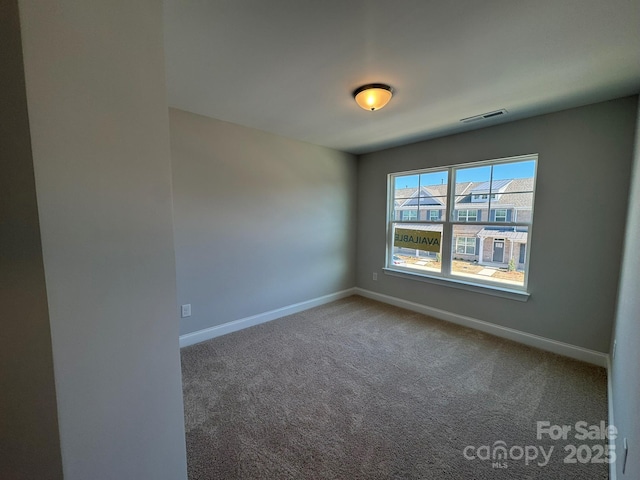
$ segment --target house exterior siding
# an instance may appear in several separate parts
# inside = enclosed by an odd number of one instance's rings
[[[528,234],[526,230],[517,234],[518,228],[510,225],[511,222],[530,223],[532,219],[532,204],[533,178],[497,180],[495,193],[489,193],[487,182],[466,182],[456,186],[456,202],[453,221],[462,223],[454,224],[453,235],[452,256],[454,260],[477,262],[484,265],[494,265],[507,266],[512,258],[517,269],[523,268],[527,256],[521,250],[526,248]],[[396,191],[395,207],[395,221],[442,221],[446,211],[446,185],[434,185],[412,188],[406,188]],[[469,253],[468,240],[464,241],[465,252],[460,251],[458,240],[461,237],[477,239],[474,253]],[[494,243],[497,238],[504,241],[503,252],[500,258],[494,258]],[[431,212],[438,212],[437,217],[431,216]]]

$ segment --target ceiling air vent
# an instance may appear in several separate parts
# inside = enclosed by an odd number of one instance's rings
[[[469,123],[492,118],[504,115],[508,113],[506,109],[498,110],[462,119],[460,121],[464,123]]]

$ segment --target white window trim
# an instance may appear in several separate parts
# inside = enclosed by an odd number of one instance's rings
[[[401,210],[401,221],[410,221],[417,220],[418,218],[418,211],[415,209],[411,209],[407,210]],[[404,214],[409,214],[412,213],[415,215],[406,215]],[[410,216],[413,218],[404,218],[405,216],[409,217]]]
[[[385,274],[407,278],[501,297],[524,301],[529,298],[528,287],[528,278],[529,268],[527,268],[523,286],[514,286],[510,288],[501,282],[493,282],[488,278],[478,282],[454,275],[451,271],[451,264],[454,252],[454,242],[453,229],[454,225],[526,226],[530,243],[533,225],[538,157],[538,153],[519,156],[435,167],[403,172],[395,172],[388,175],[387,236],[386,261],[383,270]],[[393,180],[399,176],[412,175],[439,171],[448,171],[448,184],[447,189],[449,201],[445,217],[435,223],[443,225],[443,232],[441,250],[441,269],[439,273],[422,272],[388,263],[392,257],[393,243],[393,224],[399,222],[392,219],[395,205],[393,195],[388,194],[395,191]],[[461,221],[457,219],[458,211],[455,207],[455,174],[457,169],[472,166],[495,165],[534,160],[534,166],[532,194],[531,220],[527,222]],[[525,265],[529,266],[531,249],[529,244],[526,250]],[[429,223],[419,220],[415,223]],[[491,201],[489,201],[489,212],[491,208]],[[456,220],[451,220],[455,213]]]
[[[456,209],[457,215],[457,221],[460,222],[466,222],[464,223],[473,222],[477,222],[478,220],[478,209],[473,209],[470,208],[466,209]],[[475,212],[475,215],[473,215],[474,219],[470,221],[469,217],[471,217],[470,212]],[[462,212],[465,212],[464,219],[464,220],[460,218]]]
[[[499,285],[480,284],[454,278],[432,276],[416,272],[412,272],[402,271],[395,268],[384,267],[382,272],[386,275],[434,284],[463,290],[478,293],[525,302],[528,300],[531,294],[527,291],[510,289]]]
[[[496,222],[500,222],[502,223],[507,222],[508,214],[508,209],[504,208],[496,208],[495,210],[494,221]],[[498,211],[504,212],[504,215],[500,215],[500,217],[504,217],[504,220],[498,220]]]
[[[466,255],[476,255],[476,242],[478,237],[455,236],[455,254]],[[465,251],[463,252],[458,252],[459,244],[461,239],[464,239],[464,244],[462,245]],[[470,245],[473,249],[473,253],[468,253],[466,250]],[[469,240],[472,240],[472,244],[469,243]]]

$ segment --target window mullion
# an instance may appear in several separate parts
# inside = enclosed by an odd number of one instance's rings
[[[441,256],[441,272],[443,276],[448,277],[451,275],[451,263],[453,244],[453,232],[452,221],[454,217],[455,209],[455,168],[448,168],[448,181],[447,190],[449,199],[448,204],[446,219],[443,223],[443,234],[441,246],[442,253]]]
[[[491,165],[490,168],[489,192],[488,199],[488,216],[487,221],[489,221],[491,217],[492,192],[493,188],[493,165]]]

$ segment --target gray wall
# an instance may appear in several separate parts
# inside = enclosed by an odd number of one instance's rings
[[[613,407],[615,424],[619,431],[619,436],[616,440],[616,452],[619,458],[616,463],[617,479],[640,479],[640,350],[639,346],[640,342],[640,110],[639,108],[636,135],[635,158],[631,192],[629,199],[630,208],[628,217],[623,260],[614,338],[617,344],[612,364]],[[625,475],[622,475],[623,455],[623,440],[626,436],[628,440],[629,454]]]
[[[364,155],[358,160],[358,214],[357,283],[359,287],[601,352],[608,352],[615,306],[629,187],[637,97],[616,100]],[[529,278],[530,299],[525,303],[382,274],[373,282],[371,272],[381,272],[385,256],[386,181],[388,173],[519,155],[539,153],[535,216],[531,240],[531,258]]]
[[[53,350],[63,471],[66,480],[107,479],[186,479],[186,469],[172,223],[168,108],[164,80],[162,3],[154,0],[56,1],[19,0],[27,96]]]
[[[0,478],[16,480],[29,479],[62,479],[62,473],[49,320],[29,131],[17,0],[1,0],[0,5],[0,131],[0,294],[0,444]]]
[[[182,320],[181,334],[192,332],[354,287],[356,160],[351,155],[174,109],[170,113],[177,279],[179,304],[192,303],[192,317]]]

